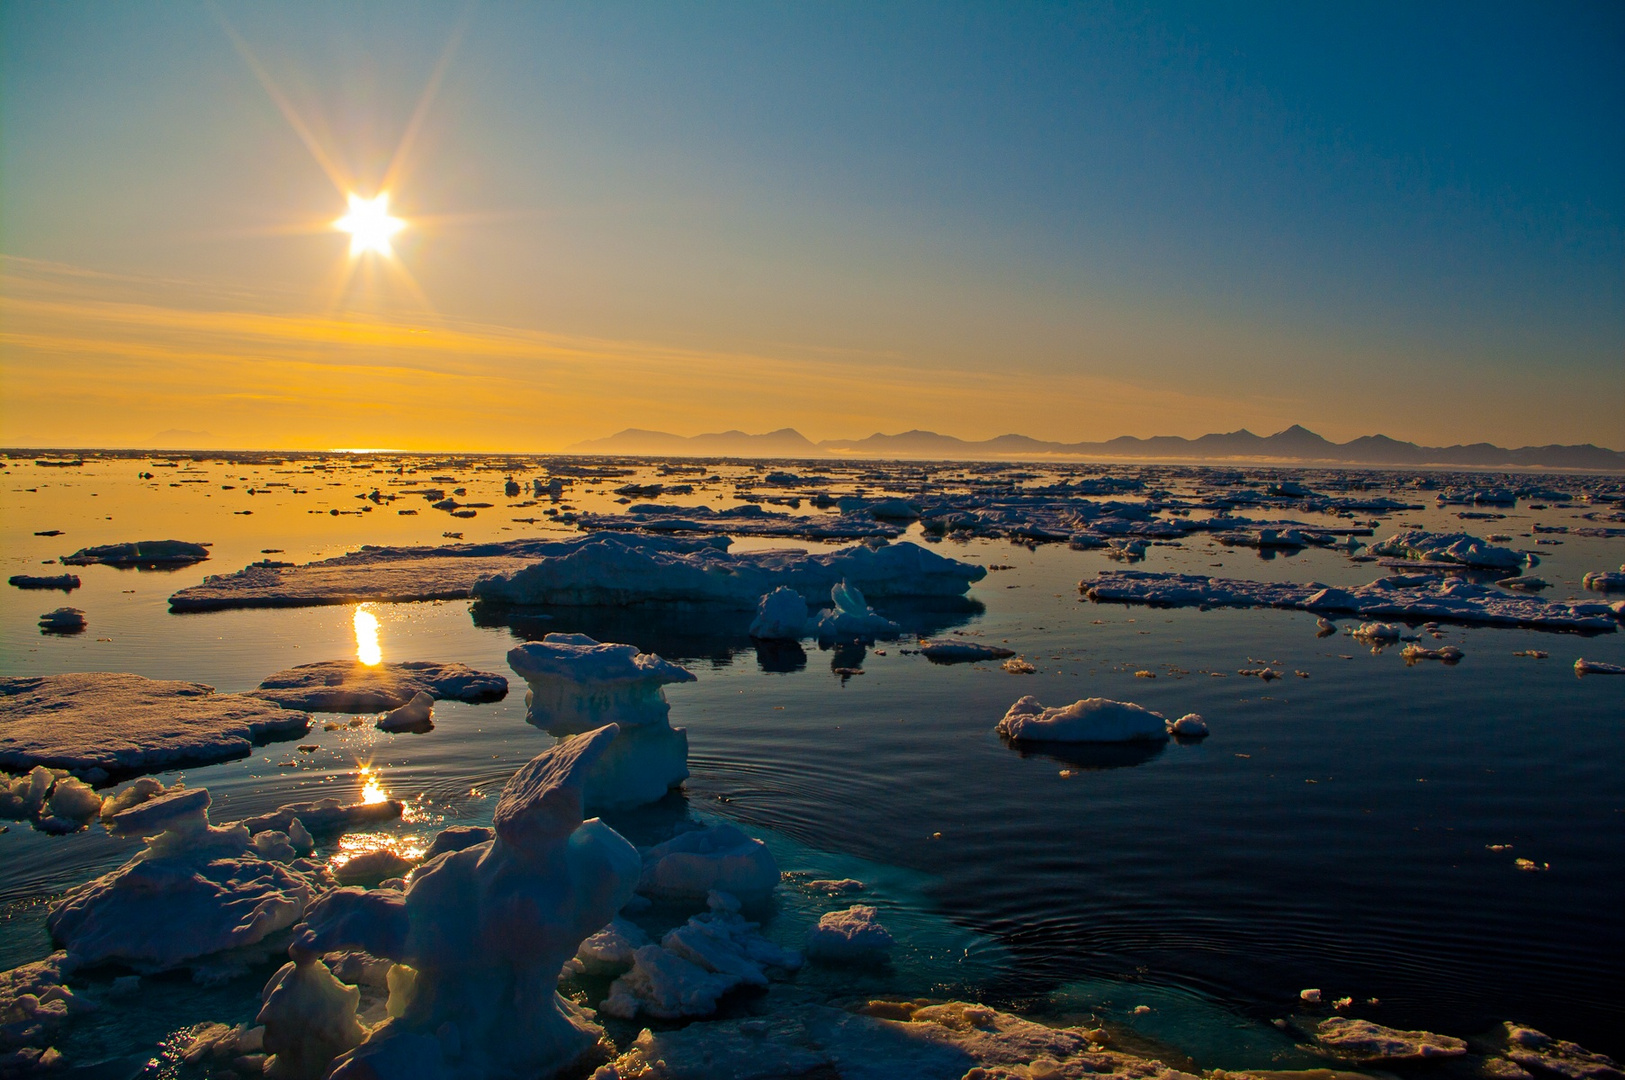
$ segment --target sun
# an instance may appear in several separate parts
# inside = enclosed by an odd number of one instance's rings
[[[349,213],[333,223],[335,228],[351,234],[350,255],[355,257],[369,251],[385,256],[393,255],[390,239],[393,235],[406,227],[405,220],[388,215],[388,193],[381,193],[370,200],[354,194],[348,195]]]

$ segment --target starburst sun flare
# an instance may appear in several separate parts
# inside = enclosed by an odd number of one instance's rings
[[[335,228],[351,234],[350,255],[355,257],[369,251],[386,256],[392,255],[391,237],[406,227],[406,221],[388,214],[388,192],[369,199],[353,194],[348,195],[349,213],[333,223]]]

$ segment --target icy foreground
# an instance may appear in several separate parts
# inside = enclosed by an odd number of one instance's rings
[[[177,592],[169,599],[172,611],[200,611],[250,607],[287,607],[350,603],[475,598],[499,604],[618,605],[666,601],[713,603],[748,609],[773,588],[784,584],[816,604],[843,578],[872,596],[959,596],[986,574],[983,568],[945,558],[910,543],[887,545],[880,539],[849,549],[810,555],[800,551],[730,553],[728,537],[677,538],[617,533],[602,533],[561,541],[533,540],[434,547],[364,547],[354,553],[297,567],[251,566],[232,574],[210,576],[200,585]]]
[[[1079,583],[1080,591],[1096,602],[1140,603],[1158,606],[1233,607],[1267,607],[1415,621],[1432,620],[1471,624],[1530,627],[1536,629],[1611,632],[1618,628],[1618,617],[1607,604],[1545,601],[1463,581],[1443,581],[1431,575],[1390,576],[1350,590],[1312,582],[1305,584],[1246,581],[1185,574],[1116,570]]]
[[[313,663],[279,671],[265,678],[250,695],[290,708],[318,712],[371,712],[397,708],[412,700],[417,693],[426,693],[435,700],[447,699],[477,703],[503,700],[508,691],[507,679],[500,674],[478,671],[463,664],[414,661],[367,665],[348,660]]]
[[[23,771],[38,765],[67,769],[95,783],[112,776],[135,774],[245,757],[257,743],[301,737],[309,728],[310,716],[243,694],[216,694],[211,686],[178,681],[152,680],[128,673],[77,673],[56,675],[0,678],[0,770]]]
[[[559,738],[581,734],[613,723],[620,733],[590,769],[585,788],[585,803],[591,812],[644,805],[659,799],[687,779],[687,729],[673,729],[668,722],[670,708],[661,686],[695,681],[695,676],[684,668],[628,644],[606,644],[582,634],[549,634],[541,641],[517,646],[508,653],[509,666],[527,682],[527,721]]]
[[[588,936],[606,925],[633,894],[641,863],[634,848],[600,820],[583,821],[583,798],[588,772],[619,734],[612,725],[567,741],[532,760],[505,787],[496,811],[493,838],[439,855],[420,867],[406,891],[337,889],[314,903],[290,952],[293,959],[275,978],[260,1018],[266,1024],[265,1043],[311,1066],[319,1052],[355,1034],[355,998],[333,979],[321,957],[332,950],[355,949],[395,961],[389,1017],[336,1060],[331,1077],[388,1080],[433,1077],[551,1077],[595,1048],[602,1032],[584,1012],[555,992],[559,973]]]

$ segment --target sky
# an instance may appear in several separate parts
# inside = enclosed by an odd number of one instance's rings
[[[141,446],[176,428],[210,446],[549,451],[628,427],[691,433],[795,427],[814,440],[923,428],[974,439],[1012,432],[1065,442],[1304,425],[1337,441],[1377,432],[1430,445],[1585,443],[1625,449],[1625,5],[1618,3],[771,3],[92,3],[0,2],[0,445]],[[384,192],[402,222],[389,254],[350,255],[346,196]]]

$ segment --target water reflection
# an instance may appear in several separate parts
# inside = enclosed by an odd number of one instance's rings
[[[1018,752],[1022,758],[1046,757],[1075,771],[1099,771],[1136,766],[1147,763],[1160,755],[1167,744],[1163,742],[1079,743],[1017,741],[1001,736],[1006,746]]]
[[[361,792],[361,799],[364,804],[375,804],[387,801],[389,797],[380,777],[369,765],[361,765],[358,776],[362,783]]]
[[[646,604],[634,607],[547,607],[507,608],[475,603],[470,610],[475,625],[484,628],[506,628],[520,641],[539,640],[549,633],[583,633],[601,642],[629,643],[679,664],[704,660],[723,666],[742,653],[754,652],[764,671],[798,671],[796,653],[800,648],[781,650],[755,641],[747,633],[754,611],[711,606]],[[986,610],[979,601],[961,597],[945,598],[884,598],[873,603],[878,612],[899,624],[901,637],[934,636],[963,626]]]
[[[382,658],[379,640],[379,621],[365,603],[356,608],[353,619],[358,662],[367,666],[374,666],[380,664]]]

